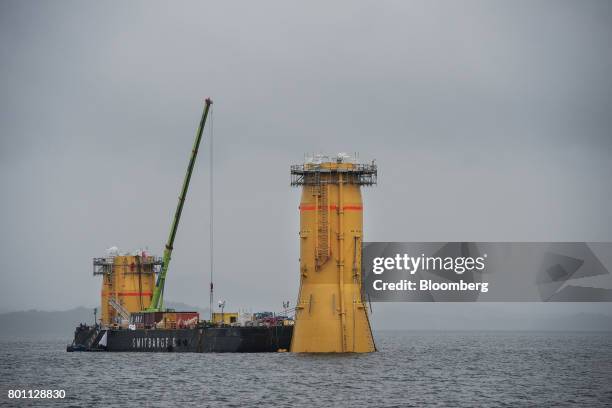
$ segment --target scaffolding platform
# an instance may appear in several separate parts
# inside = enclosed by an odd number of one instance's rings
[[[350,163],[345,167],[328,168],[324,163],[306,163],[298,165],[292,165],[290,169],[291,177],[291,186],[316,185],[331,183],[338,183],[334,178],[324,177],[320,175],[329,174],[343,174],[343,182],[349,184],[355,184],[363,186],[371,186],[377,184],[377,165],[373,162],[368,164]]]
[[[134,263],[134,273],[159,273],[163,262],[161,257],[147,256],[141,259],[140,263]],[[103,258],[93,258],[93,275],[108,275],[112,274],[116,265],[115,262],[115,257],[107,257]],[[145,268],[149,266],[152,268]]]

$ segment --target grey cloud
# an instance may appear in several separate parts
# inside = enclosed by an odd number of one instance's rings
[[[233,307],[274,308],[297,295],[298,213],[299,192],[288,187],[288,166],[310,151],[359,151],[364,159],[376,158],[380,166],[380,185],[364,193],[367,241],[610,241],[612,237],[612,114],[612,53],[612,6],[608,1],[468,2],[355,2],[292,4],[277,2],[232,4],[186,1],[174,6],[163,2],[1,2],[0,9],[0,184],[3,190],[0,311],[35,307],[53,309],[96,304],[100,284],[90,273],[91,258],[113,244],[125,249],[145,247],[161,253],[204,96],[214,98],[217,290]],[[205,140],[177,240],[167,297],[206,306],[208,266],[208,145]]]

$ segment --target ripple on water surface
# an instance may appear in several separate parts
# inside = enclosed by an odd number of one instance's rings
[[[206,406],[362,406],[545,406],[612,406],[612,333],[409,332],[377,332],[376,339],[380,352],[360,355],[303,355],[287,353],[242,354],[110,353],[65,353],[65,341],[1,341],[0,346],[0,405],[27,406],[27,401],[7,400],[7,389],[65,389],[67,397],[62,401],[45,401],[44,405],[105,406],[147,406],[189,405]]]

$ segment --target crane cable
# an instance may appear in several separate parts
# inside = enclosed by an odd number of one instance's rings
[[[209,175],[210,179],[209,184],[209,213],[210,217],[209,226],[209,239],[210,251],[209,255],[210,259],[210,289],[209,300],[210,320],[213,321],[213,287],[214,249],[213,243],[214,233],[213,227],[214,207],[213,197],[214,187],[214,178],[213,173],[214,165],[213,161],[214,155],[213,144],[214,140],[213,136],[214,122],[214,111],[211,109],[210,142],[210,168]]]

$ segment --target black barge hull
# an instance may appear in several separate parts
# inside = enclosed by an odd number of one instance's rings
[[[222,327],[215,327],[176,329],[138,329],[134,330],[118,329],[99,329],[87,326],[78,326],[75,332],[75,338],[72,344],[68,346],[67,351],[98,351],[121,352],[236,352],[243,353],[289,351],[293,326]]]

